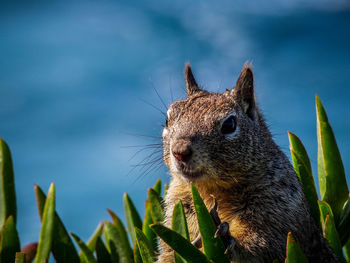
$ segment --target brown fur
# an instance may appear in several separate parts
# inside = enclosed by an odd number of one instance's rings
[[[170,228],[173,208],[180,199],[184,205],[191,240],[195,239],[199,233],[198,224],[191,197],[190,185],[191,181],[196,185],[208,209],[214,206],[214,196],[218,203],[218,213],[222,222],[229,222],[230,232],[237,244],[231,253],[231,262],[270,262],[275,259],[284,263],[287,234],[291,232],[311,262],[339,262],[312,219],[301,185],[288,159],[275,143],[256,104],[254,96],[253,74],[250,66],[245,64],[234,89],[221,93],[211,93],[200,89],[193,76],[190,66],[186,65],[185,74],[188,98],[175,102],[169,107],[167,124],[163,133],[164,160],[173,176],[165,199],[166,211],[165,225]],[[236,128],[232,134],[225,135],[220,131],[223,121],[230,115],[234,116]],[[158,262],[174,262],[174,252],[161,241],[161,254]],[[174,158],[174,153],[186,153],[190,150],[191,154],[188,161],[184,162]]]

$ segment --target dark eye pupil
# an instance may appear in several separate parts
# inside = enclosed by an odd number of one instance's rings
[[[236,127],[236,125],[235,120],[233,116],[230,117],[223,122],[221,129],[222,134],[229,134],[234,132]]]

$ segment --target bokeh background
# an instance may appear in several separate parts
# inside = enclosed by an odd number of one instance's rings
[[[173,100],[185,97],[182,68],[187,60],[191,62],[198,82],[205,88],[212,91],[222,91],[233,86],[243,64],[248,60],[254,64],[257,97],[277,142],[289,157],[287,130],[292,131],[302,139],[311,157],[314,174],[317,174],[315,94],[319,94],[325,106],[339,145],[349,182],[350,162],[350,1],[329,0],[241,1],[149,1],[34,1],[1,3],[0,14],[0,136],[8,142],[13,154],[18,202],[18,224],[22,244],[38,240],[40,224],[32,185],[39,184],[46,192],[50,183],[55,181],[57,192],[57,209],[69,231],[73,231],[86,240],[100,221],[109,218],[105,208],[110,208],[123,218],[122,193],[128,191],[142,214],[147,190],[159,177],[168,182],[169,177],[166,167],[157,161],[153,166],[141,165],[161,156],[160,148],[150,148],[145,145],[159,143],[164,117],[160,111],[166,111],[156,92],[167,105]]]

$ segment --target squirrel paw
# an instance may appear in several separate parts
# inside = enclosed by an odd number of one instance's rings
[[[226,249],[224,254],[230,254],[233,250],[235,247],[236,242],[234,238],[231,234],[229,230],[229,224],[226,222],[221,222],[217,212],[218,203],[217,202],[215,198],[215,204],[213,208],[211,209],[210,213],[217,228],[216,232],[215,233],[215,237],[216,237],[220,236],[223,242]]]
[[[223,242],[226,249],[225,252],[225,254],[229,254],[234,249],[236,242],[234,238],[234,237],[231,236],[229,229],[229,225],[227,222],[223,222],[221,223],[220,223],[216,230],[215,237],[221,236],[220,237]]]

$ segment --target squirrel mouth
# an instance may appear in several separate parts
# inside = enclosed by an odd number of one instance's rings
[[[203,171],[201,170],[193,169],[187,165],[186,165],[182,163],[177,163],[176,166],[176,172],[187,179],[192,180],[197,179],[203,175]]]

